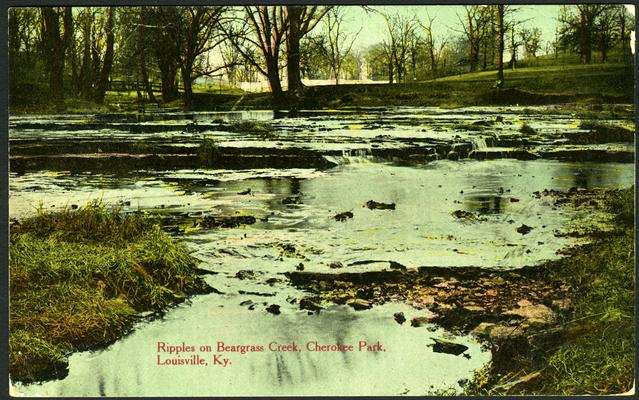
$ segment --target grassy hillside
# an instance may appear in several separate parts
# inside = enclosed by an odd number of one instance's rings
[[[492,105],[535,105],[565,103],[634,103],[634,67],[628,64],[609,63],[587,65],[579,64],[521,68],[505,71],[505,81],[501,89],[495,88],[497,71],[486,71],[452,76],[428,81],[397,84],[343,85],[336,86],[332,85],[307,87],[304,95],[300,100],[299,109],[354,107],[407,106],[425,106],[454,107]],[[233,90],[202,86],[196,86],[194,96],[195,110],[267,109],[272,107],[270,93],[244,93],[238,89]],[[134,92],[108,92],[104,107],[73,99],[66,99],[66,112],[137,111],[141,107]],[[30,89],[27,93],[13,93],[10,100],[10,113],[45,113],[52,110],[42,99],[47,98],[45,94],[46,88],[42,86],[40,91]],[[161,106],[163,108],[180,109],[180,100]],[[155,104],[144,105],[155,108]]]
[[[634,71],[631,65],[617,64],[592,64],[526,68],[505,71],[505,83],[501,89],[496,89],[496,71],[490,71],[452,76],[424,82],[415,82],[391,85],[385,84],[361,85],[318,86],[308,87],[302,100],[300,108],[327,108],[369,106],[429,106],[452,107],[502,104],[507,105],[526,105],[574,102],[593,103],[632,103],[634,92]],[[269,93],[258,93],[241,96],[220,96],[201,94],[196,99],[197,109],[252,108],[268,107],[270,100]]]

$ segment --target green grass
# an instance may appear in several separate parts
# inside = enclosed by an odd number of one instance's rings
[[[176,242],[165,234],[147,217],[135,214],[123,216],[118,209],[110,209],[99,203],[91,203],[77,210],[39,214],[12,226],[10,237],[10,371],[12,379],[26,382],[64,376],[65,356],[70,352],[106,344],[116,339],[129,329],[137,314],[143,311],[160,309],[185,298],[188,294],[206,291],[207,286],[194,272],[196,261],[182,244]]]
[[[556,394],[560,395],[587,394],[598,395],[620,393],[630,390],[633,384],[636,354],[634,305],[635,285],[634,216],[634,189],[609,191],[604,197],[610,212],[616,215],[617,232],[598,239],[577,255],[546,263],[539,268],[547,273],[547,279],[557,285],[568,284],[574,289],[574,310],[564,325],[559,338],[549,339],[543,348],[531,348],[515,356],[510,364],[501,369],[502,377],[497,377],[489,368],[479,372],[466,390],[470,394],[506,394],[494,390],[509,376],[521,376],[540,371],[542,376],[533,382],[513,388],[508,394]]]
[[[588,65],[567,65],[505,70],[505,83],[501,89],[494,88],[496,81],[496,71],[488,71],[452,76],[429,81],[390,85],[386,84],[362,85],[319,86],[308,88],[301,108],[360,106],[424,106],[453,107],[491,105],[535,105],[579,102],[584,103],[633,103],[634,74],[632,66],[624,64],[592,64]]]
[[[634,103],[634,67],[629,63],[555,64],[560,61],[540,58],[539,66],[511,69],[506,69],[504,84],[500,90],[495,88],[498,73],[494,70],[450,76],[433,80],[399,84],[333,85],[307,87],[298,109],[357,107],[417,106],[432,106],[448,108],[489,105],[535,105],[569,103],[595,104],[606,103]],[[268,109],[272,107],[272,99],[269,93],[248,93],[225,86],[204,85],[194,87],[193,101],[195,110]],[[135,92],[107,92],[104,106],[98,106],[71,99],[66,100],[66,112],[95,112],[106,109],[123,111],[130,110],[134,111],[139,108]],[[28,88],[11,95],[11,113],[25,112],[34,113],[50,110],[46,102],[46,87],[40,85],[36,91]],[[160,108],[180,108],[183,101],[179,99],[171,103],[160,105]],[[619,57],[612,57],[610,61],[620,61]]]

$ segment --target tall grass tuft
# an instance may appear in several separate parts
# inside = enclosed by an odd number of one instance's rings
[[[183,299],[189,294],[207,291],[208,287],[195,273],[196,260],[189,253],[186,247],[167,236],[147,217],[137,214],[123,215],[118,208],[110,208],[98,202],[92,202],[79,209],[48,213],[41,210],[33,217],[11,226],[10,244],[10,372],[13,379],[26,382],[59,376],[66,371],[60,367],[61,357],[71,351],[89,348],[111,342],[128,330],[138,312],[159,309]]]

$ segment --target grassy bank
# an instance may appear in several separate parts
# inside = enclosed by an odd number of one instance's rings
[[[501,89],[496,89],[496,71],[487,71],[451,76],[433,80],[389,85],[385,84],[333,85],[307,87],[298,108],[303,109],[354,107],[418,106],[455,107],[491,105],[536,105],[566,103],[634,103],[634,70],[632,65],[616,63],[584,64],[519,68],[505,71],[505,83]],[[194,91],[194,109],[203,111],[220,110],[265,109],[272,108],[270,93],[244,93],[239,90],[209,88],[195,86]],[[159,105],[153,103],[139,104],[134,92],[108,92],[104,104],[99,106],[85,101],[69,99],[65,100],[66,113],[87,113],[111,111],[137,111],[143,108],[155,110],[174,110],[181,107],[181,100]],[[10,113],[37,114],[57,111],[48,101],[45,86],[40,85],[11,95],[10,102]]]
[[[166,235],[147,217],[135,214],[124,216],[116,209],[110,209],[99,203],[91,203],[74,211],[68,210],[52,213],[39,212],[37,216],[12,224],[10,236],[10,375],[13,380],[28,382],[66,376],[66,356],[71,352],[106,344],[118,338],[128,330],[142,311],[154,311],[183,300],[190,294],[208,291],[209,287],[194,272],[196,261],[182,244],[176,242]]]
[[[335,87],[309,87],[302,102],[304,108],[362,106],[427,106],[450,107],[493,105],[536,105],[566,103],[633,103],[634,78],[632,66],[620,64],[593,64],[549,67],[525,68],[505,71],[505,83],[501,89],[494,88],[496,81],[496,71],[490,71],[454,76],[423,82],[414,82],[391,85],[346,85]]]
[[[549,281],[556,285],[569,285],[573,291],[574,310],[557,329],[531,333],[526,344],[486,369],[479,372],[467,388],[467,394],[480,395],[505,394],[609,394],[626,392],[632,388],[635,368],[635,321],[634,304],[635,282],[634,222],[634,190],[608,191],[603,197],[609,211],[616,215],[616,231],[612,234],[602,235],[590,245],[581,248],[575,255],[547,263],[541,267]]]

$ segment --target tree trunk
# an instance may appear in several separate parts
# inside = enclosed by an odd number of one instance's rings
[[[181,67],[181,73],[183,85],[183,106],[186,111],[191,110],[193,106],[193,102],[192,81],[191,76],[192,66],[188,65]]]
[[[482,70],[486,70],[487,66],[487,44],[484,42],[482,46],[483,46],[483,57],[482,66]]]
[[[164,103],[176,100],[179,96],[178,88],[175,81],[176,72],[173,67],[170,67],[161,72],[162,84],[162,98]]]
[[[269,82],[270,87],[274,102],[273,106],[276,111],[283,107],[285,103],[281,82],[279,72],[278,62],[277,58],[267,60],[267,78]]]
[[[470,46],[470,72],[476,72],[479,62],[479,47],[477,43],[471,43]]]
[[[106,49],[98,81],[96,86],[94,98],[96,103],[101,104],[104,102],[105,95],[108,88],[114,53],[114,8],[109,6],[106,25]]]
[[[49,71],[49,89],[51,98],[59,109],[64,105],[64,62],[66,46],[71,39],[72,20],[71,17],[71,7],[64,7],[64,35],[60,37],[60,16],[57,11],[50,7],[41,7],[44,32],[43,31],[44,40],[47,46],[47,55]]]
[[[300,30],[301,16],[304,6],[286,6],[289,24],[289,28],[287,38],[287,65],[288,87],[288,92],[294,95],[299,95],[303,90],[303,85],[301,80],[300,67],[300,46],[301,32]]]
[[[156,102],[156,100],[152,88],[152,86],[149,81],[148,73],[146,65],[146,42],[145,38],[146,36],[146,32],[145,28],[141,24],[138,30],[138,47],[139,61],[138,65],[141,79],[150,102]]]
[[[87,15],[85,15],[84,28],[83,49],[82,64],[80,70],[79,82],[80,86],[80,91],[84,99],[91,99],[91,91],[93,79],[92,72],[93,70],[91,66],[91,46],[92,26],[91,21]],[[89,8],[84,12],[89,13]]]
[[[42,7],[44,34],[45,43],[47,44],[47,56],[49,71],[49,87],[51,98],[59,107],[63,104],[64,94],[64,69],[65,41],[60,32],[60,21],[59,14],[51,7]]]
[[[436,78],[437,76],[437,65],[434,50],[434,43],[430,43],[429,53],[431,64],[431,68],[432,78]]]
[[[517,49],[515,39],[515,31],[514,26],[512,26],[511,31],[511,53],[510,66],[514,71],[516,64],[517,57],[516,53]]]
[[[501,87],[504,81],[503,58],[504,48],[504,4],[500,5],[497,5],[497,34],[498,46],[497,53],[498,75],[498,86]]]
[[[179,97],[179,92],[175,80],[177,72],[174,58],[162,53],[160,49],[156,49],[158,56],[158,65],[160,70],[162,99],[164,103],[172,101]]]

